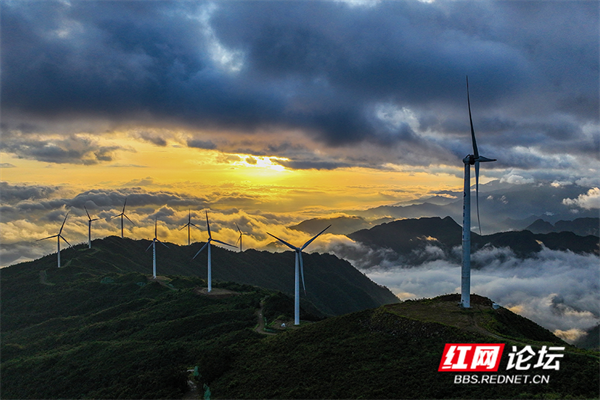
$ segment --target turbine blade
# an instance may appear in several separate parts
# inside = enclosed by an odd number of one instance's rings
[[[53,238],[58,236],[59,235],[55,235],[51,236],[44,238],[36,240],[37,241],[45,240],[48,239]]]
[[[152,241],[146,250],[147,251],[153,246],[154,242],[155,241]]]
[[[471,132],[473,149],[475,158],[478,158],[479,156],[478,150],[475,137],[471,113],[470,103],[469,88],[468,81],[468,77],[467,75],[466,81],[467,85],[468,105],[470,124]]]
[[[209,239],[211,238],[211,234],[209,222],[208,217],[207,210],[206,212],[206,217],[207,227],[209,238]]]
[[[167,248],[170,248],[165,244],[160,241],[161,240],[156,239],[157,242],[161,244]]]
[[[127,196],[125,199],[123,208],[122,213],[124,213],[126,205],[127,200]]]
[[[84,208],[88,217],[89,220],[91,220],[91,218],[88,211],[86,207],[84,205]]]
[[[302,252],[298,250],[298,254],[300,263],[300,269],[302,281],[302,283],[305,294],[306,296],[306,290],[304,277],[303,266]]]
[[[69,214],[69,213],[68,211],[64,219],[60,229],[58,235],[60,235],[66,222],[67,218]]]
[[[92,221],[92,222],[100,219],[101,218],[97,218],[89,220]]]
[[[194,255],[193,259],[195,259],[204,249],[204,248],[208,246],[209,242],[208,242]]]
[[[238,225],[237,224],[236,222],[235,224],[237,228],[240,233],[241,236],[242,233]]]
[[[186,224],[184,225],[180,228],[177,230],[181,230],[189,225],[190,224]]]
[[[298,250],[298,248],[279,238],[267,232],[267,234],[268,234],[281,242],[289,247],[294,250]]]
[[[157,219],[155,219],[155,238],[157,238]]]
[[[222,244],[232,247],[236,247],[236,246],[226,243],[225,242],[214,239],[211,239],[212,241]]]
[[[476,187],[476,204],[477,216],[479,231],[480,236],[481,234],[481,226],[480,222],[479,205],[478,189],[479,181],[479,160],[476,159],[475,163],[475,167]]]
[[[56,235],[61,239],[62,239],[71,247],[72,247],[68,241],[61,235]]]
[[[332,226],[330,225],[327,227],[311,239],[304,244],[301,248],[300,250],[303,250],[305,248],[320,235],[328,229],[328,228]]]
[[[135,225],[135,224],[132,220],[131,221],[127,215],[123,214],[123,216],[133,224]]]

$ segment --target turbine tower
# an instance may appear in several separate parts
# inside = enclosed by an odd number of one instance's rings
[[[88,247],[91,248],[92,246],[91,234],[91,230],[92,222],[100,219],[98,218],[92,219],[89,214],[86,207],[84,205],[84,208],[88,217]]]
[[[328,229],[332,225],[330,225],[323,230],[304,244],[303,246],[299,247],[294,246],[283,240],[267,232],[271,236],[278,240],[290,248],[295,251],[295,319],[294,324],[299,326],[300,322],[300,295],[299,276],[301,273],[302,279],[302,283],[305,293],[306,293],[304,278],[303,268],[302,251],[319,236]]]
[[[467,92],[469,116],[473,149],[473,155],[468,155],[463,159],[464,167],[463,216],[462,249],[461,290],[461,304],[463,308],[470,308],[470,280],[471,224],[471,204],[470,181],[470,166],[475,165],[476,189],[476,200],[477,216],[480,234],[481,234],[481,228],[479,214],[478,187],[479,177],[479,162],[492,162],[497,160],[487,158],[479,155],[475,137],[471,113],[468,80],[467,75]]]
[[[191,222],[191,210],[189,210],[188,220],[189,221],[178,230],[180,230],[186,227],[188,228],[188,247],[191,243],[191,234],[190,229],[191,231],[191,226],[193,226],[199,229],[201,229]]]
[[[242,241],[242,236],[243,236],[242,232],[237,224],[237,223],[235,224],[238,230],[240,235],[239,236],[238,240],[236,241],[236,245],[239,241],[240,251],[241,252],[243,252]]]
[[[50,236],[42,239],[37,240],[39,241],[44,240],[56,237],[57,239],[57,263],[59,269],[61,267],[60,252],[60,242],[61,238],[63,240],[71,247],[70,243],[62,236],[62,231],[68,216],[69,212],[67,212],[59,231],[57,235]]]
[[[234,247],[236,246],[217,240],[212,238],[210,228],[207,211],[206,212],[206,218],[208,234],[209,235],[207,243],[197,252],[193,258],[194,259],[203,251],[205,247],[208,247],[208,292],[211,292],[212,288],[212,282],[211,259],[211,243],[212,241],[223,244],[229,246]]]
[[[153,252],[153,279],[156,279],[156,245],[155,247],[156,243],[157,242],[168,248],[164,243],[160,242],[157,238],[157,219],[155,219],[155,234],[151,244],[150,245],[146,250],[147,252],[152,246]]]
[[[113,217],[113,218],[117,217],[121,217],[121,238],[123,238],[123,231],[124,221],[123,219],[124,217],[128,219],[131,223],[135,225],[129,218],[125,213],[125,210],[127,198],[125,198],[123,209],[121,213]]]

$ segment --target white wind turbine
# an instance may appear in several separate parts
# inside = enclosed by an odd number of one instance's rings
[[[61,266],[60,255],[60,242],[61,238],[63,240],[71,247],[70,243],[62,236],[62,231],[68,216],[69,212],[67,212],[60,229],[57,235],[50,236],[42,239],[37,240],[39,241],[44,240],[56,237],[57,239],[57,260],[58,268],[62,267]]]
[[[148,251],[152,246],[153,252],[153,279],[156,279],[156,245],[155,247],[156,243],[157,242],[168,248],[164,243],[160,242],[157,238],[157,219],[155,219],[155,235],[152,241],[152,242],[146,251]]]
[[[290,248],[295,251],[295,319],[294,324],[299,326],[300,322],[300,290],[299,279],[301,274],[302,279],[302,283],[305,293],[306,293],[304,278],[303,268],[302,251],[319,236],[328,229],[332,225],[330,225],[315,236],[306,242],[303,246],[299,247],[294,246],[287,242],[267,232],[271,236],[278,240]]]
[[[479,177],[479,162],[492,162],[497,160],[487,158],[479,155],[475,137],[471,113],[468,80],[467,76],[467,87],[468,105],[471,134],[474,155],[468,155],[463,159],[464,167],[463,216],[462,249],[461,290],[461,303],[463,308],[470,308],[470,280],[471,224],[471,204],[470,181],[470,166],[475,165],[477,217],[481,235],[481,228],[479,214],[478,187]]]
[[[208,247],[208,292],[211,292],[212,288],[212,282],[211,259],[211,243],[212,241],[223,244],[229,246],[234,247],[236,246],[217,240],[212,238],[210,228],[207,211],[206,212],[206,216],[208,235],[209,235],[207,243],[194,255],[193,260],[203,251],[205,247]]]
[[[191,231],[191,226],[193,226],[199,229],[201,229],[191,222],[191,210],[189,210],[188,220],[189,221],[178,230],[180,230],[186,227],[188,228],[188,247],[191,243],[191,234],[190,229]]]
[[[123,238],[123,231],[124,221],[123,219],[124,217],[128,219],[131,223],[135,225],[129,218],[125,213],[125,210],[127,198],[125,198],[123,209],[121,213],[113,217],[113,218],[117,217],[121,217],[121,238]]]
[[[92,219],[90,216],[88,211],[86,207],[84,205],[84,208],[88,217],[88,247],[91,248],[92,246],[91,234],[91,230],[92,222],[100,219],[98,218]]]
[[[241,252],[243,252],[242,241],[242,236],[243,236],[242,232],[237,224],[237,223],[235,224],[238,230],[240,235],[239,236],[238,240],[236,241],[236,245],[239,241],[240,251]]]

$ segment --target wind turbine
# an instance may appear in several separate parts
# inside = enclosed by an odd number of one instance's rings
[[[89,213],[84,205],[84,208],[88,217],[88,247],[90,248],[92,247],[91,242],[92,244],[91,235],[91,230],[92,222],[100,219],[98,218],[92,219],[89,214]]]
[[[211,292],[212,288],[212,283],[211,260],[211,243],[212,241],[223,244],[228,246],[235,247],[235,246],[212,238],[210,228],[207,211],[206,212],[206,216],[208,235],[209,235],[207,243],[197,252],[193,258],[194,259],[203,251],[205,247],[208,247],[208,292]]]
[[[479,177],[479,162],[493,162],[497,159],[490,159],[479,155],[475,137],[471,113],[468,80],[467,75],[467,89],[468,105],[473,151],[473,155],[468,155],[463,159],[464,167],[463,215],[462,249],[461,290],[461,303],[463,308],[470,308],[470,273],[471,217],[470,169],[471,164],[475,166],[476,188],[476,200],[477,216],[480,234],[481,230],[479,214],[478,187]]]
[[[56,237],[57,239],[57,260],[58,268],[62,267],[61,266],[60,255],[60,239],[64,240],[67,244],[71,247],[70,243],[62,236],[62,231],[68,216],[69,212],[67,212],[60,229],[57,235],[50,236],[42,239],[37,240],[39,241],[44,240]]]
[[[242,236],[243,236],[242,232],[237,224],[237,223],[235,224],[240,234],[238,240],[236,241],[236,245],[239,241],[240,251],[241,252],[243,252],[242,241]]]
[[[148,251],[152,246],[153,252],[153,279],[156,279],[156,249],[155,251],[156,245],[155,247],[156,243],[157,242],[168,248],[164,243],[160,242],[157,238],[157,219],[155,219],[155,235],[150,246],[145,250]]]
[[[294,325],[300,325],[300,296],[299,273],[302,277],[302,283],[305,293],[306,293],[304,278],[303,268],[302,251],[320,235],[328,229],[332,225],[330,225],[315,236],[306,242],[303,246],[299,247],[294,246],[283,240],[267,232],[271,236],[278,240],[289,247],[295,251],[295,320]]]
[[[125,210],[127,198],[125,198],[123,209],[121,213],[113,217],[113,218],[117,217],[121,217],[121,238],[123,238],[123,226],[124,224],[123,217],[127,218],[131,223],[135,225],[129,218],[125,213]]]
[[[191,209],[189,212],[188,218],[188,222],[179,229],[180,230],[186,227],[187,225],[188,231],[188,247],[191,243],[191,234],[190,230],[191,226],[193,226],[199,229],[201,229],[191,222]]]

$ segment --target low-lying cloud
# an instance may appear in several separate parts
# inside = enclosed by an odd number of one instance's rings
[[[600,323],[600,295],[599,284],[600,280],[599,257],[592,255],[580,255],[569,252],[555,251],[544,248],[532,258],[519,259],[511,255],[511,251],[507,249],[497,249],[494,253],[503,255],[497,258],[490,258],[490,250],[476,252],[472,257],[492,260],[486,267],[472,271],[471,292],[484,296],[517,313],[532,320],[567,339],[574,340],[584,331]],[[373,280],[388,287],[401,299],[431,297],[443,294],[460,292],[461,265],[443,260],[436,260],[417,267],[409,268],[399,265],[394,268],[369,269],[364,272]]]

